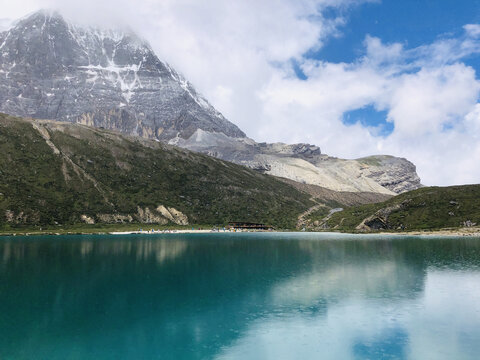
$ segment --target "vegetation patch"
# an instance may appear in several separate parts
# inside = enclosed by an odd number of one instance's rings
[[[73,124],[50,122],[37,122],[0,114],[0,229],[6,230],[24,226],[36,227],[61,225],[65,227],[88,223],[95,224],[121,219],[130,219],[134,222],[164,223],[163,219],[172,224],[176,216],[179,223],[200,224],[226,224],[233,221],[260,222],[280,228],[294,228],[298,215],[313,205],[309,195],[271,176],[260,174],[244,167],[153,141],[124,136],[112,132]],[[54,153],[52,143],[61,153]],[[148,221],[144,219],[158,219],[158,221]],[[47,144],[46,135],[51,143]]]
[[[426,187],[402,194],[381,203],[364,205],[351,207],[335,214],[327,221],[328,228],[349,231],[393,230],[397,231],[410,230],[435,230],[448,228],[472,227],[480,224],[480,185],[467,185],[463,186],[439,187]]]

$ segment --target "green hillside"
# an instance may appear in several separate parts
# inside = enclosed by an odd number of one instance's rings
[[[348,231],[403,230],[432,230],[450,228],[470,227],[480,224],[480,185],[466,185],[464,186],[438,187],[426,187],[399,195],[384,202],[374,204],[355,206],[334,214],[322,224],[327,228]]]
[[[70,226],[87,222],[94,223],[159,223],[224,224],[230,221],[262,222],[281,228],[294,228],[298,215],[313,205],[309,195],[273,177],[260,174],[241,166],[153,141],[124,136],[103,130],[73,124],[21,119],[0,114],[0,229],[9,229],[21,227],[38,227],[47,225]],[[168,214],[162,213],[162,209],[168,209]]]

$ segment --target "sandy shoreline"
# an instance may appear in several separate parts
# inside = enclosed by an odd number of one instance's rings
[[[0,237],[5,236],[29,236],[52,235],[102,235],[153,235],[176,234],[210,234],[233,233],[250,233],[254,232],[263,233],[286,233],[323,234],[328,233],[332,234],[361,235],[408,236],[440,236],[463,237],[476,237],[480,238],[480,227],[473,228],[447,229],[432,231],[418,231],[396,232],[350,232],[328,231],[312,232],[290,231],[277,231],[239,230],[235,231],[231,230],[193,229],[149,230],[111,231],[85,232],[64,232],[60,233],[47,231],[43,232],[30,231],[13,233],[0,233]]]
[[[449,229],[434,231],[419,231],[397,232],[383,232],[377,234],[388,235],[396,235],[417,236],[429,235],[432,236],[453,236],[457,237],[461,236],[470,237],[480,237],[480,228],[463,228],[459,229]],[[364,233],[367,234],[374,234],[372,233]]]
[[[200,230],[165,230],[143,231],[138,230],[140,231],[128,231],[110,232],[107,234],[114,235],[121,235],[142,234],[190,234],[211,233],[224,233],[224,231]],[[232,231],[225,231],[225,233],[234,232]]]
[[[379,232],[361,233],[339,232],[332,231],[310,232],[305,232],[312,234],[316,233],[320,234],[325,233],[333,233],[355,235],[383,235],[406,236],[448,236],[457,237],[461,236],[470,237],[480,237],[480,228],[465,228],[463,229],[449,229],[434,231],[419,231],[397,232]],[[107,234],[114,235],[148,234],[195,234],[218,233],[241,233],[262,232],[266,231],[257,231],[253,230],[247,231],[243,230],[243,231],[222,230],[218,231],[206,230],[195,230],[186,229],[182,230],[169,230],[147,231],[134,231],[110,232]],[[281,233],[284,231],[269,231],[268,232]],[[287,231],[294,233],[302,233],[299,231]]]

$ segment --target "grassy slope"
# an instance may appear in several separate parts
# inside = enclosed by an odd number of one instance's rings
[[[80,216],[84,214],[96,218],[96,214],[137,214],[137,207],[155,208],[160,204],[178,209],[188,216],[191,223],[210,224],[221,224],[231,221],[243,221],[262,222],[285,228],[293,227],[299,213],[312,205],[308,195],[272,177],[259,174],[244,167],[180,149],[145,140],[127,137],[105,131],[72,124],[45,123],[46,128],[53,144],[60,150],[62,154],[55,154],[38,131],[33,128],[31,121],[0,115],[0,228],[7,229],[16,224],[30,226],[52,225],[57,222],[63,225],[72,225],[80,223]],[[7,223],[7,209],[14,213],[14,220]]]
[[[289,179],[279,178],[284,182],[293,186],[300,191],[310,194],[312,198],[318,205],[315,210],[310,212],[305,216],[304,221],[300,226],[300,228],[304,226],[311,229],[316,227],[315,224],[320,224],[325,217],[329,214],[332,209],[339,208],[344,208],[357,205],[377,203],[390,199],[393,196],[379,193],[365,192],[340,192],[331,190],[320,186],[300,183]]]
[[[362,221],[380,210],[400,204],[400,209],[394,211],[388,216],[386,230],[430,230],[446,228],[457,228],[463,226],[465,221],[469,221],[480,224],[480,185],[466,185],[464,186],[440,187],[427,187],[402,194],[382,203],[357,206],[349,208],[341,212],[334,214],[328,222],[328,227],[348,231],[354,230]]]

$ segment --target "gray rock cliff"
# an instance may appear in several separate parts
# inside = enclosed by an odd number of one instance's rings
[[[169,140],[178,136],[188,138],[198,129],[213,132],[220,132],[232,137],[245,137],[244,133],[236,126],[227,120],[196,92],[192,85],[167,64],[160,61],[148,44],[129,31],[103,31],[98,29],[77,27],[64,20],[57,12],[40,11],[20,21],[11,29],[0,34],[0,112],[20,116],[74,122],[121,131],[128,134],[163,140]]]

